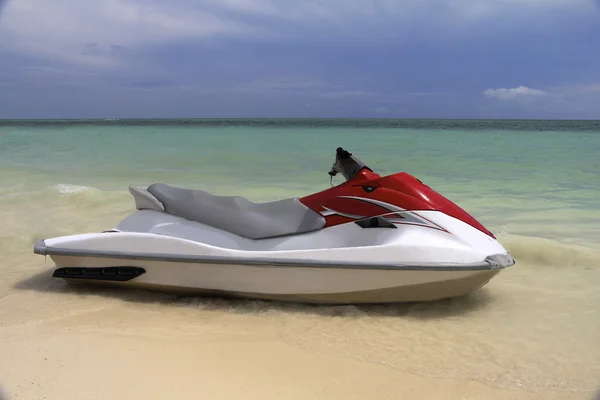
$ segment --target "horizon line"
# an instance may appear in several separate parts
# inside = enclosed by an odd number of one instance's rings
[[[600,122],[600,119],[592,118],[576,118],[572,119],[566,118],[470,118],[450,117],[446,118],[436,117],[341,117],[126,117],[122,118],[108,117],[84,118],[86,117],[62,118],[41,118],[37,117],[29,118],[10,118],[0,116],[0,122],[5,121],[124,121],[147,120],[246,120],[389,120],[418,120],[441,121],[581,121],[592,122],[596,121]]]

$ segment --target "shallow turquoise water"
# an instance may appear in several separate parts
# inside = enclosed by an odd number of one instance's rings
[[[333,161],[335,147],[344,146],[381,174],[408,171],[458,203],[496,231],[551,237],[576,237],[595,242],[600,240],[600,124],[593,121],[459,121],[389,120],[135,120],[131,121],[0,121],[0,187],[20,187],[23,193],[62,184],[94,187],[104,190],[126,191],[128,185],[140,186],[158,181],[206,190],[220,194],[239,194],[258,200],[305,195],[330,186],[327,173]]]

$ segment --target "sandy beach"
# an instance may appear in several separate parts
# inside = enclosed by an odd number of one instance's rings
[[[504,293],[500,283],[484,289],[470,297],[431,305],[352,307],[311,306],[227,299],[179,298],[157,293],[66,286],[59,281],[53,281],[43,260],[30,255],[13,255],[7,259],[25,266],[25,271],[7,278],[2,285],[13,283],[14,287],[4,288],[0,334],[0,381],[11,399],[111,398],[116,399],[144,398],[213,399],[248,398],[323,399],[408,398],[431,399],[591,399],[590,371],[575,360],[568,361],[567,369],[579,366],[582,370],[550,373],[549,382],[542,379],[547,366],[535,363],[549,357],[526,345],[521,359],[509,359],[482,337],[475,338],[471,350],[476,356],[462,353],[470,348],[468,343],[454,344],[439,329],[459,331],[470,313],[474,319],[497,312],[493,298]],[[427,367],[431,375],[414,373],[391,360],[399,352]],[[490,365],[490,374],[498,374],[499,381],[470,379]],[[526,381],[518,388],[518,378],[524,379],[528,373],[538,386]],[[511,381],[505,368],[511,363],[516,372]],[[517,346],[523,346],[523,338],[512,337]],[[573,380],[560,383],[561,372]],[[389,332],[389,325],[408,331]],[[455,370],[448,368],[452,362],[458,363]],[[479,365],[463,365],[479,360]],[[589,356],[581,354],[583,359],[593,361]],[[562,356],[560,347],[554,356]],[[387,349],[389,356],[380,352]],[[554,384],[559,390],[549,389]]]
[[[152,297],[123,303],[116,310],[107,303],[93,311],[78,312],[75,302],[72,309],[63,309],[61,315],[49,320],[36,319],[2,328],[0,337],[2,382],[13,399],[55,399],[74,398],[97,399],[129,399],[133,398],[224,399],[238,398],[255,399],[390,399],[407,398],[430,399],[483,399],[514,400],[591,399],[592,393],[584,392],[544,391],[536,392],[491,387],[473,380],[432,378],[409,373],[379,363],[363,361],[348,357],[314,353],[288,344],[280,335],[278,322],[252,313],[224,313],[222,309],[204,310],[170,302],[158,302]],[[163,317],[170,312],[177,312],[177,318]]]

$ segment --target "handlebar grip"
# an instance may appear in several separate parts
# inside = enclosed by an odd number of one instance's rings
[[[345,151],[342,147],[338,147],[336,150],[336,154],[338,158],[342,159],[346,159],[350,157],[352,154],[346,150]]]

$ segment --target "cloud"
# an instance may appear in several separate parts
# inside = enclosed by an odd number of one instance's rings
[[[273,40],[308,36],[331,37],[337,35],[348,37],[388,37],[396,40],[411,32],[411,28],[423,23],[435,26],[436,31],[448,26],[463,27],[470,21],[496,20],[503,15],[543,15],[543,11],[581,12],[589,3],[585,0],[503,0],[489,1],[449,0],[441,4],[433,0],[372,0],[367,2],[362,0],[103,0],[9,0],[4,10],[0,27],[0,50],[8,50],[66,61],[103,67],[119,65],[134,49],[176,41],[228,37],[259,38]]]
[[[510,100],[528,98],[547,98],[559,101],[568,98],[580,97],[583,95],[591,95],[600,94],[600,83],[588,83],[586,84],[563,84],[558,86],[554,86],[546,90],[533,89],[525,86],[509,89],[504,88],[494,89],[488,89],[482,92],[484,96],[501,100]]]
[[[583,84],[579,83],[566,83],[557,85],[550,85],[541,90],[531,89],[523,86],[515,89],[489,89],[483,92],[487,97],[502,100],[493,102],[480,102],[476,106],[482,118],[525,118],[542,119],[546,118],[565,119],[598,119],[600,107],[600,85],[592,83]]]
[[[133,47],[163,43],[179,38],[240,34],[248,32],[250,28],[239,21],[232,21],[194,7],[194,2],[160,1],[104,0],[100,1],[90,0],[13,0],[8,2],[3,14],[0,34],[3,38],[0,48],[37,55],[54,57],[58,59],[102,66],[112,66],[118,58],[118,53]]]
[[[516,88],[506,89],[507,88],[492,89],[488,89],[483,92],[483,95],[489,98],[494,98],[502,100],[509,100],[527,97],[539,97],[546,96],[547,92],[540,90],[534,89],[524,86],[520,86]]]
[[[298,20],[308,18],[320,18],[326,20],[346,20],[352,18],[359,17],[364,20],[374,16],[379,18],[386,15],[396,17],[409,14],[413,16],[419,14],[430,16],[430,11],[442,8],[451,13],[453,17],[459,17],[463,19],[492,18],[496,17],[500,14],[518,14],[524,11],[538,11],[560,9],[575,10],[579,7],[584,7],[588,5],[588,0],[506,0],[484,1],[462,0],[448,0],[442,3],[436,0],[374,0],[367,2],[360,0],[305,0],[301,1],[291,0],[205,0],[200,2],[204,4],[211,4],[233,12],[282,18],[288,20]]]
[[[599,60],[593,56],[597,9],[588,7],[589,0],[327,0],[8,0],[0,15],[0,101],[3,115],[133,115],[185,115],[222,115],[233,110],[241,115],[364,115],[378,115],[374,110],[383,105],[390,110],[385,116],[398,116],[401,110],[410,108],[410,116],[477,117],[477,106],[508,116],[520,111],[524,115],[547,107],[551,116],[559,102],[598,107]],[[522,60],[509,69],[502,67],[507,59]],[[513,87],[514,82],[528,83],[530,87]],[[503,101],[480,101],[485,96]]]

